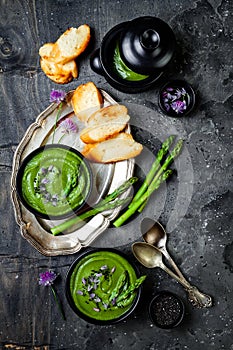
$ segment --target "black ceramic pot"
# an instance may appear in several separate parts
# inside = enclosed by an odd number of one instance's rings
[[[148,89],[159,79],[166,69],[166,67],[172,59],[175,51],[175,37],[173,32],[167,23],[158,18],[149,16],[137,18],[131,21],[121,23],[112,28],[103,38],[100,48],[95,51],[91,57],[90,64],[92,69],[97,73],[104,76],[108,83],[118,90],[129,93],[136,93]],[[114,54],[117,46],[119,46],[119,52],[120,58],[124,65],[131,71],[136,74],[145,75],[145,78],[138,80],[127,78],[122,78],[114,65]]]

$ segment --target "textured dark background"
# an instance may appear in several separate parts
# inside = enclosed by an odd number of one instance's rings
[[[0,0],[0,122],[0,261],[1,265],[0,284],[0,348],[5,349],[75,349],[92,350],[97,349],[168,350],[233,349],[233,315],[232,292],[233,288],[232,181],[232,169],[233,37],[233,4],[231,0],[170,1],[166,0],[117,1],[33,0]],[[140,266],[141,273],[149,273],[144,290],[145,296],[132,316],[124,322],[115,326],[101,327],[88,324],[71,312],[64,295],[64,283],[67,270],[76,256],[44,257],[22,238],[14,218],[14,213],[10,198],[10,182],[13,154],[28,126],[35,120],[36,116],[48,106],[50,90],[57,86],[44,75],[39,66],[38,49],[43,43],[56,40],[67,27],[88,23],[94,31],[94,42],[79,60],[79,78],[64,87],[67,91],[90,80],[110,93],[119,101],[139,104],[157,112],[157,87],[136,95],[123,94],[115,90],[101,77],[92,72],[89,63],[90,52],[99,46],[104,34],[112,27],[120,22],[132,19],[141,15],[155,15],[168,22],[174,31],[179,45],[176,61],[166,77],[184,78],[192,84],[198,95],[197,107],[193,115],[179,121],[187,136],[186,142],[193,166],[193,193],[186,215],[182,217],[174,232],[169,237],[169,250],[190,281],[214,297],[214,307],[207,309],[194,309],[188,302],[184,289],[159,270],[148,271]],[[163,331],[152,325],[146,311],[148,303],[153,294],[162,289],[169,289],[182,297],[186,306],[185,320],[181,326],[173,330]],[[38,273],[49,268],[56,270],[60,275],[56,285],[58,292],[62,299],[67,321],[63,322],[48,290],[37,285]],[[123,245],[120,249],[132,256],[130,245]],[[150,119],[149,130],[158,132],[156,124]],[[161,213],[162,222],[166,224],[167,216]],[[129,231],[134,229],[133,222],[129,225]]]

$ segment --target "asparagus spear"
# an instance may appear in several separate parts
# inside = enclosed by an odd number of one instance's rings
[[[136,288],[137,290],[141,284],[142,284],[146,277],[146,275],[144,275],[139,278],[132,284],[129,287],[125,292],[121,293],[117,299],[117,304],[124,300],[129,298],[133,292],[135,292]]]
[[[138,208],[145,202],[156,189],[158,189],[162,182],[166,181],[167,178],[171,175],[172,171],[170,170],[166,170],[169,165],[170,165],[174,158],[178,156],[180,152],[182,147],[183,141],[181,138],[177,143],[174,148],[170,154],[167,158],[162,166],[155,176],[153,180],[146,191],[137,201],[133,203],[131,207],[116,220],[113,224],[116,228],[122,225],[129,217],[133,215]]]
[[[159,177],[167,168],[179,154],[181,150],[183,142],[183,140],[179,140],[170,154],[167,158],[162,166],[155,176],[154,179],[158,179]],[[145,206],[147,201],[145,201],[138,209],[139,213],[140,211],[141,213]]]
[[[127,282],[128,278],[128,272],[125,270],[120,276],[117,282],[115,287],[112,291],[111,296],[110,294],[109,300],[110,302],[120,294],[124,287]]]
[[[88,218],[104,211],[117,208],[118,207],[128,203],[130,199],[131,198],[125,198],[127,199],[122,199],[116,200],[112,202],[103,204],[104,205],[99,205],[88,211],[84,213],[65,222],[51,228],[52,235],[56,235],[68,229],[74,225],[79,223],[84,220]]]
[[[173,170],[168,170],[163,174],[155,181],[153,180],[152,182],[145,193],[129,208],[116,220],[112,223],[115,227],[119,227],[129,218],[133,215],[136,211],[149,197],[156,189],[158,189],[161,184],[162,183],[171,175],[172,171]]]
[[[159,170],[161,160],[167,153],[171,145],[174,140],[175,136],[173,135],[171,135],[164,141],[161,147],[156,156],[156,158],[152,165],[150,170],[145,179],[142,185],[137,192],[129,206],[129,208],[131,207],[133,203],[137,201],[146,190],[153,179],[153,178],[158,170]]]
[[[92,209],[84,213],[77,217],[71,219],[67,221],[52,228],[51,229],[52,235],[56,235],[68,229],[74,225],[77,224],[82,221],[103,211],[109,210],[110,209],[114,209],[117,207],[127,203],[129,200],[129,198],[114,201],[117,197],[123,193],[139,179],[136,177],[132,177],[126,181],[120,186],[110,194],[108,195],[101,201]]]

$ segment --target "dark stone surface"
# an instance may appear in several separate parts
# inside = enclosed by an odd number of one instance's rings
[[[0,89],[1,93],[0,116],[1,120],[0,137],[0,214],[1,218],[0,255],[1,270],[0,279],[0,348],[5,349],[77,349],[90,350],[99,349],[166,350],[233,349],[232,322],[233,313],[232,298],[233,283],[232,186],[232,170],[233,38],[233,3],[229,0],[172,1],[166,0],[117,1],[41,0],[34,1],[24,0],[8,1],[0,0],[1,17],[0,22]],[[172,129],[185,138],[185,151],[181,160],[175,163],[177,174],[148,205],[145,215],[154,215],[165,225],[169,234],[168,249],[191,283],[213,296],[214,306],[207,309],[197,309],[192,307],[182,286],[177,283],[159,269],[149,270],[139,265],[140,272],[148,274],[143,291],[143,298],[132,316],[121,324],[105,327],[91,325],[78,318],[70,309],[65,299],[64,288],[66,272],[77,255],[54,257],[49,258],[41,255],[22,237],[15,221],[13,207],[10,200],[10,181],[14,151],[28,127],[49,104],[49,95],[52,88],[61,88],[48,79],[40,69],[38,50],[43,43],[53,41],[70,26],[77,26],[87,22],[93,30],[93,43],[79,60],[79,78],[63,87],[67,91],[76,88],[78,84],[93,81],[112,95],[117,100],[128,104],[132,111],[132,122],[137,128],[134,135],[153,151],[155,147],[153,137],[157,140]],[[95,74],[89,66],[89,54],[98,47],[105,33],[116,24],[141,15],[155,15],[168,22],[174,31],[179,47],[175,60],[160,83],[170,78],[183,78],[193,85],[198,97],[196,109],[190,117],[179,119],[165,117],[158,112],[157,97],[158,91],[157,87],[136,95],[124,94],[113,89],[102,77]],[[152,325],[147,312],[148,303],[156,292],[165,289],[177,293],[184,301],[186,308],[185,320],[180,326],[172,330],[161,330]],[[49,268],[54,269],[60,276],[55,286],[62,300],[67,318],[66,322],[62,321],[49,290],[38,286],[39,272]],[[114,243],[134,260],[131,252],[130,243],[139,236],[138,228],[143,214],[113,234],[130,238]],[[103,242],[106,234],[113,235],[111,228],[103,234]]]

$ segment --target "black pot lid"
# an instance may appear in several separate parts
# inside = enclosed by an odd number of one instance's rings
[[[140,17],[128,22],[128,23],[121,35],[119,48],[120,50],[121,57],[127,66],[131,69],[141,74],[152,74],[155,69],[163,69],[171,60],[175,50],[176,41],[174,33],[167,23],[158,18],[149,16]]]

